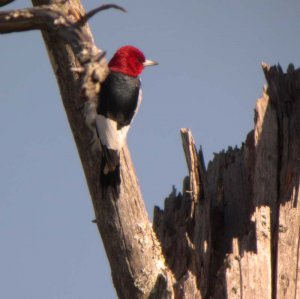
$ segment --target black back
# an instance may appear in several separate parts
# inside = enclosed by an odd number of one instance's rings
[[[98,114],[104,115],[104,116],[114,120],[118,123],[119,128],[130,124],[138,104],[139,90],[141,85],[139,77],[132,77],[121,73],[115,72],[110,72],[110,73],[101,87],[99,103],[97,110]]]

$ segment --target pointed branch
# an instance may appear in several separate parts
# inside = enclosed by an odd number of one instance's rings
[[[191,192],[191,196],[193,200],[194,204],[198,199],[200,191],[199,165],[199,158],[195,147],[195,143],[194,139],[190,130],[186,128],[181,128],[181,133],[182,143],[185,155],[188,168],[189,172],[189,179],[190,181],[189,192]]]
[[[110,9],[117,9],[126,12],[126,11],[123,7],[113,4],[106,4],[92,10],[86,14],[82,16],[77,20],[73,20],[66,15],[61,12],[61,8],[57,5],[53,4],[51,5],[45,5],[36,7],[17,10],[6,11],[0,12],[0,33],[5,33],[18,32],[32,30],[58,31],[62,29],[66,30],[67,29],[72,32],[77,28],[82,26],[92,17],[99,12]],[[5,3],[1,3],[0,6],[4,6],[10,2],[5,1]]]
[[[111,8],[115,9],[120,10],[125,13],[128,11],[124,8],[118,5],[112,4],[104,4],[106,5],[102,5],[90,11],[85,15],[77,22],[76,26],[81,26],[83,25],[91,18],[96,14],[104,10],[111,9]]]

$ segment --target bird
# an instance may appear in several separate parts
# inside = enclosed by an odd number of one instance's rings
[[[145,67],[157,65],[156,61],[146,59],[142,51],[131,45],[121,47],[117,50],[111,59],[108,64],[109,72],[105,80],[102,84],[99,94],[96,119],[96,127],[97,135],[99,139],[102,151],[101,174],[102,184],[102,188],[110,186],[118,193],[120,192],[119,186],[121,181],[120,174],[120,152],[125,144],[128,131],[132,121],[137,112],[142,99],[141,81],[139,76],[143,71]]]

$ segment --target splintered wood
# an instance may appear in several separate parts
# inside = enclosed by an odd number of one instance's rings
[[[183,147],[190,175],[184,181],[183,194],[177,194],[174,190],[166,201],[164,210],[156,209],[154,220],[155,229],[161,241],[164,253],[177,281],[177,286],[181,287],[175,294],[179,298],[211,298],[216,299],[231,298],[258,299],[300,298],[299,289],[299,259],[300,207],[299,203],[300,155],[300,70],[295,70],[291,64],[285,75],[279,66],[273,67],[263,64],[263,68],[267,81],[262,94],[256,105],[254,130],[249,133],[241,148],[232,148],[215,155],[213,161],[209,163],[207,172],[197,152],[190,129],[181,129]],[[196,281],[200,294],[190,286],[195,286],[191,281]],[[204,255],[205,249],[204,243],[208,245],[208,257]]]
[[[194,140],[190,130],[185,128],[181,128],[181,135],[183,147],[186,159],[189,172],[189,186],[190,190],[186,190],[186,192],[190,192],[194,202],[196,202],[198,199],[200,191],[199,165],[199,160],[198,155],[196,149]]]
[[[37,29],[42,31],[48,52],[59,86],[62,98],[82,163],[95,211],[97,223],[110,264],[114,284],[119,298],[158,299],[172,298],[180,299],[205,298],[281,299],[300,298],[299,264],[300,248],[300,197],[299,192],[300,174],[300,70],[291,65],[285,74],[279,66],[262,65],[268,83],[256,105],[254,130],[250,132],[241,148],[231,148],[216,155],[206,170],[201,149],[198,154],[190,129],[181,129],[181,137],[189,174],[184,180],[182,193],[177,193],[175,188],[165,201],[164,210],[155,206],[153,227],[148,217],[127,146],[121,152],[121,195],[117,196],[112,192],[103,192],[99,177],[100,169],[100,158],[91,148],[91,133],[87,126],[94,121],[87,122],[79,99],[82,94],[86,101],[94,101],[90,107],[95,107],[101,85],[108,70],[104,56],[95,45],[91,32],[85,24],[90,17],[103,9],[114,8],[125,11],[122,7],[111,4],[103,5],[86,14],[79,0],[31,0],[36,7],[0,12],[0,34]],[[0,7],[13,1],[1,0]]]
[[[209,189],[212,200],[212,242],[215,254],[212,258],[212,263],[215,267],[212,271],[217,274],[215,281],[221,283],[212,290],[212,298],[263,298],[267,299],[282,298],[299,298],[299,258],[300,207],[299,203],[300,151],[300,70],[295,70],[291,64],[285,75],[279,66],[273,67],[263,64],[263,68],[268,84],[264,87],[262,96],[257,102],[255,112],[255,127],[253,132],[249,133],[246,143],[242,145],[241,149],[231,149],[216,155],[214,160],[208,166],[208,177]]]

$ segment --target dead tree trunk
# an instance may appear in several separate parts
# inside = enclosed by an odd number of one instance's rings
[[[241,148],[231,148],[216,155],[200,180],[200,192],[195,202],[191,197],[194,190],[192,177],[196,175],[191,173],[184,186],[182,195],[173,191],[165,203],[164,211],[155,208],[154,226],[161,242],[167,263],[173,272],[179,286],[183,281],[186,286],[178,290],[180,298],[270,298],[296,298],[300,296],[298,272],[299,268],[299,246],[300,212],[299,200],[300,164],[300,69],[295,70],[291,65],[285,75],[279,66],[270,67],[264,63],[263,68],[267,82],[262,97],[258,100],[255,111],[255,128],[248,135]],[[190,293],[188,281],[193,277],[202,294]],[[202,252],[206,246],[209,257],[205,259]],[[199,222],[202,230],[197,229]],[[210,215],[210,223],[206,223]],[[208,205],[210,212],[206,213]],[[191,289],[194,293],[195,286]],[[192,212],[193,218],[189,218]],[[205,267],[209,262],[209,268]],[[202,156],[200,151],[200,162]]]
[[[114,285],[120,298],[270,298],[299,298],[298,271],[300,210],[298,206],[300,169],[300,69],[296,70],[290,65],[285,75],[279,67],[262,66],[268,83],[256,105],[254,130],[249,133],[241,148],[230,149],[217,154],[206,170],[201,150],[197,152],[191,132],[185,128],[181,130],[183,146],[190,175],[184,179],[182,193],[177,194],[175,188],[166,200],[164,209],[155,208],[153,227],[148,219],[128,150],[124,149],[121,159],[122,177],[121,194],[117,199],[111,191],[103,192],[99,177],[100,158],[98,152],[93,152],[89,144],[91,137],[81,105],[95,100],[107,72],[105,60],[94,44],[91,33],[85,23],[96,10],[86,15],[79,0],[31,0],[35,5],[48,4],[18,11],[0,12],[0,33],[6,33],[36,29],[43,30],[43,35],[57,79],[66,111],[82,163],[93,202],[98,226],[110,263]],[[0,1],[1,7],[12,1]]]
[[[93,135],[89,127],[90,123],[85,114],[86,109],[95,109],[95,103],[98,99],[98,92],[107,73],[107,67],[104,57],[105,53],[100,51],[95,45],[89,28],[85,25],[86,21],[100,9],[113,8],[124,9],[115,5],[105,5],[86,14],[79,0],[31,0],[36,7],[14,11],[0,11],[0,33],[7,33],[30,30],[42,30],[43,36],[49,56],[60,90],[62,99],[83,167],[95,211],[96,220],[110,264],[113,282],[119,298],[147,298],[151,295],[157,297],[166,296],[172,283],[172,274],[166,267],[159,243],[153,230],[146,211],[128,149],[124,147],[121,156],[121,191],[119,197],[109,189],[105,191],[101,185],[100,174],[101,152],[94,150],[91,143]]]

